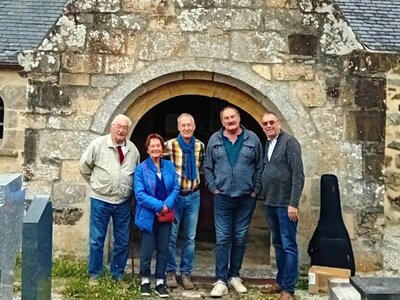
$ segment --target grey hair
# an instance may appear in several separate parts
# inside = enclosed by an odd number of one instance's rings
[[[118,114],[113,120],[111,124],[114,125],[116,123],[117,119],[122,119],[127,121],[128,123],[129,128],[132,124],[131,120],[125,115],[121,114]]]
[[[190,114],[188,113],[182,113],[182,114],[178,116],[177,121],[178,126],[182,117],[187,117],[191,118],[191,119],[194,125],[195,123],[194,117]]]

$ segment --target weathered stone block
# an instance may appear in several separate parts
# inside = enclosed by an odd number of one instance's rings
[[[319,83],[315,82],[296,82],[294,85],[295,92],[297,96],[305,106],[310,107],[319,107],[324,105],[326,101],[326,93]]]
[[[53,189],[53,194],[52,201],[55,208],[59,208],[74,207],[78,203],[82,203],[86,198],[86,192],[87,190],[86,185],[72,184],[64,183],[60,183],[54,184]]]
[[[400,272],[400,224],[386,224],[385,229],[383,248],[384,258],[384,263],[385,269],[395,274]]]
[[[367,176],[377,179],[381,179],[383,175],[383,170],[384,166],[383,165],[384,159],[384,155],[382,154],[370,154],[364,156],[365,162],[364,169]]]
[[[120,0],[109,0],[105,1],[91,0],[87,0],[83,1],[74,1],[70,4],[72,9],[84,12],[115,12],[119,11],[120,5]]]
[[[286,41],[282,36],[274,32],[257,33],[249,32],[251,33],[233,32],[231,36],[232,41],[232,45],[236,45],[231,50],[232,59],[238,61],[262,63],[282,63],[283,55],[288,52]]]
[[[356,75],[363,74],[386,73],[397,65],[398,57],[392,54],[387,54],[366,52],[362,52],[356,51],[349,59],[349,72]]]
[[[91,124],[92,118],[87,116],[50,116],[48,120],[48,128],[59,129],[80,130],[89,130]]]
[[[312,80],[314,77],[313,65],[298,64],[277,64],[272,67],[272,71],[273,77],[277,80]]]
[[[9,129],[11,130],[6,130],[4,133],[3,141],[2,142],[3,148],[13,149],[17,150],[20,149],[20,150],[24,149],[24,140],[25,130],[21,129]]]
[[[25,138],[24,149],[26,149],[25,154],[25,164],[31,164],[35,162],[37,153],[37,146],[38,148],[40,134],[38,130],[34,129],[29,129],[29,128],[25,130]]]
[[[266,7],[286,8],[297,8],[297,0],[267,0],[265,4]]]
[[[88,41],[89,51],[93,53],[116,54],[124,54],[126,38],[123,32],[118,30],[108,30],[110,31],[102,30],[94,30],[89,32],[89,37]]]
[[[51,181],[58,180],[60,177],[60,163],[48,158],[46,158],[39,162],[32,164],[25,164],[24,168],[26,169],[24,170],[29,170],[29,180],[35,179],[36,180],[46,180]]]
[[[111,17],[110,24],[111,27],[116,29],[129,30],[137,31],[146,29],[147,25],[147,20],[142,17],[139,15],[117,15],[113,14]]]
[[[346,138],[351,140],[368,141],[374,141],[381,142],[384,140],[385,122],[385,116],[384,112],[370,111],[355,111],[353,112],[349,112],[346,119],[347,126],[346,134]]]
[[[90,75],[88,74],[74,74],[64,73],[60,73],[60,85],[65,85],[84,86],[88,86],[90,83]]]
[[[140,43],[139,48],[139,58],[143,60],[150,60],[163,59],[167,58],[171,56],[179,55],[183,50],[187,48],[187,42],[184,36],[180,33],[176,33],[150,32],[144,36]]]
[[[259,28],[261,23],[261,10],[241,9],[229,9],[221,8],[209,9],[199,8],[197,9],[193,9],[183,10],[178,16],[178,17],[182,31],[204,31],[208,29],[221,29],[226,31],[231,30],[255,30]]]
[[[72,226],[75,225],[79,221],[83,214],[83,210],[79,208],[57,208],[59,209],[54,209],[53,213],[54,217],[54,224],[57,225],[68,225]]]
[[[254,71],[267,80],[271,80],[272,78],[271,71],[271,67],[266,65],[253,65],[252,68]]]
[[[43,83],[41,84],[37,83],[34,87],[32,91],[28,95],[28,109],[35,111],[39,109],[44,109],[48,111],[53,111],[54,109],[58,109],[69,108],[71,104],[70,98],[64,96],[60,86],[53,84],[49,84]]]
[[[384,220],[383,207],[379,207],[373,208],[369,207],[365,207],[359,214],[357,220],[358,236],[371,237],[375,236],[380,238],[383,234],[383,230]]]
[[[182,8],[202,7],[204,8],[217,7],[225,7],[229,5],[229,1],[227,0],[180,0],[175,2],[175,5],[177,5]]]
[[[230,43],[229,45],[230,40],[229,35],[220,35],[214,36],[199,34],[189,34],[188,39],[189,39],[188,48],[188,55],[196,57],[208,57],[225,59],[229,59],[229,49]]]
[[[89,24],[87,25],[93,24],[94,19],[94,15],[90,13],[80,13],[80,14],[76,16],[77,22],[83,24]]]
[[[91,78],[91,86],[94,87],[98,87],[103,88],[101,87],[111,88],[115,87],[123,78],[121,75],[92,75]]]
[[[158,15],[165,14],[167,11],[169,5],[169,1],[165,0],[121,0],[122,10],[128,12],[137,12],[154,15],[154,14]]]
[[[231,0],[231,5],[234,7],[262,7],[264,1],[262,0]]]
[[[386,170],[385,173],[385,183],[390,187],[400,187],[400,173],[390,171]]]
[[[62,162],[61,173],[61,178],[64,182],[69,183],[81,183],[82,181],[82,177],[79,170],[78,161],[74,160],[75,161],[64,161]]]
[[[40,142],[37,149],[36,157],[50,157],[62,160],[67,159],[71,159],[75,160],[79,159],[81,155],[91,141],[97,136],[91,132],[83,131],[50,130],[44,130],[40,132]],[[66,148],[69,151],[65,151]]]
[[[293,35],[289,35],[288,39],[289,43],[289,53],[293,55],[315,56],[317,51],[318,38],[316,36],[312,35],[296,34],[291,34]]]
[[[366,207],[377,207],[381,205],[384,201],[384,186],[382,182],[372,182],[374,181],[367,182],[350,178],[343,177],[343,179],[340,179],[341,185],[342,204],[347,208],[347,210],[363,209]]]
[[[180,29],[178,21],[177,16],[155,16],[150,18],[147,29],[149,31],[176,31]]]
[[[377,108],[382,109],[384,106],[384,102],[386,98],[386,80],[381,78],[363,78],[358,81],[356,88],[355,99],[355,103],[359,106],[364,109],[373,108]]]
[[[62,71],[65,71],[69,73],[100,73],[102,68],[102,56],[98,55],[74,54],[66,54],[62,56]]]
[[[312,109],[311,114],[313,120],[318,128],[319,132],[323,133],[325,138],[336,140],[338,141],[343,139],[345,127],[344,129],[344,114],[343,110],[339,108],[337,109],[327,109],[323,107],[319,107]]]
[[[357,238],[357,231],[356,217],[354,213],[352,212],[344,212],[343,215],[343,220],[345,224],[345,226],[348,232],[350,239],[352,240],[356,238]]]
[[[33,181],[25,181],[27,194],[26,192],[26,200],[31,200],[35,198],[36,196],[41,195],[51,195],[52,187],[52,183],[53,182],[49,181],[31,180]]]
[[[134,69],[134,65],[135,61],[133,57],[110,56],[109,56],[105,56],[105,74],[122,74],[131,73]]]
[[[2,93],[2,99],[4,103],[6,109],[15,109],[19,110],[24,107],[25,107],[26,103],[26,99],[27,85],[20,86],[14,85],[7,85],[0,88],[0,89]]]
[[[263,11],[263,15],[265,27],[265,31],[275,31],[296,32],[305,32],[309,33],[317,32],[318,26],[320,22],[315,16],[310,14],[306,15],[302,14],[299,10],[295,9],[290,10],[283,8],[270,8]]]

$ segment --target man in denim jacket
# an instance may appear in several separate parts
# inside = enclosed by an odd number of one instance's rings
[[[246,244],[246,238],[256,203],[256,198],[261,192],[261,181],[263,150],[259,139],[256,134],[240,125],[240,115],[236,108],[229,106],[222,109],[220,117],[223,128],[213,134],[209,140],[204,163],[205,179],[207,187],[214,195],[214,213],[216,236],[216,281],[210,295],[214,297],[219,297],[228,293],[227,283],[239,293],[246,293],[247,289],[241,282],[240,271],[244,256]]]

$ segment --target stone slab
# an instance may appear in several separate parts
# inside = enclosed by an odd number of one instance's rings
[[[361,300],[361,296],[360,294],[354,287],[349,284],[349,286],[336,286],[330,289],[329,292],[329,300]]]
[[[351,278],[350,282],[361,295],[361,299],[376,300],[400,300],[400,278],[386,277],[360,277],[356,276]]]
[[[15,268],[16,258],[21,245],[22,227],[24,211],[25,190],[22,190],[22,178],[21,174],[15,173],[0,174],[0,299],[5,300],[11,300],[13,297],[13,287]]]
[[[34,300],[38,299],[45,300],[51,300],[51,280],[52,258],[52,236],[53,226],[52,205],[47,196],[39,196],[33,200],[25,217],[23,227],[22,254],[22,287],[21,291],[22,300]]]

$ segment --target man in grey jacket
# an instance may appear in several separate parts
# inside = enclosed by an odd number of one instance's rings
[[[214,297],[219,297],[228,293],[227,283],[239,293],[245,293],[248,289],[241,283],[240,272],[245,252],[246,238],[256,203],[256,198],[261,191],[262,155],[262,146],[256,134],[240,125],[240,115],[236,108],[229,106],[220,111],[220,117],[223,128],[213,134],[209,140],[204,163],[205,179],[207,187],[214,195],[214,213],[216,237],[216,281],[210,295]]]
[[[90,248],[88,269],[90,286],[95,286],[99,284],[98,279],[102,273],[103,267],[103,255],[104,243],[110,218],[113,220],[113,234],[114,242],[110,270],[112,276],[115,280],[120,281],[124,271],[128,256],[131,210],[133,187],[133,173],[140,160],[139,152],[134,144],[127,139],[131,124],[130,119],[123,115],[117,115],[111,125],[111,133],[97,138],[92,141],[80,159],[79,166],[82,176],[89,182],[91,190],[90,226],[89,231]]]
[[[262,176],[263,191],[265,195],[265,214],[272,238],[272,243],[275,249],[275,253],[278,271],[277,276],[277,284],[271,285],[262,290],[263,293],[276,293],[280,292],[280,296],[279,300],[287,300],[294,299],[294,290],[298,275],[298,251],[296,239],[298,219],[298,207],[304,184],[304,175],[300,144],[295,138],[281,130],[281,124],[275,113],[271,112],[267,112],[262,119],[262,123],[263,129],[268,139],[266,144],[264,158],[264,166]]]

